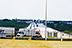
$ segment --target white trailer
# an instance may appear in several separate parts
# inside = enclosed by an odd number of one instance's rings
[[[15,31],[15,28],[7,27],[0,27],[0,37],[6,37],[8,35],[14,35]]]
[[[45,25],[43,23],[39,23],[35,24],[33,21],[27,28],[19,29],[19,31],[21,31],[25,32],[26,35],[31,35],[31,36],[36,35],[36,30],[39,31],[39,32],[43,39],[44,37],[45,39]],[[56,30],[49,27],[47,27],[47,33],[46,37],[49,38],[72,38],[72,35],[67,34]],[[32,34],[32,33],[33,33],[34,34]]]

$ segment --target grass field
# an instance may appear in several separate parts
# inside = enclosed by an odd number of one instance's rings
[[[72,48],[72,41],[44,41],[40,40],[42,41],[38,40],[20,40],[8,39],[0,39],[0,48]]]

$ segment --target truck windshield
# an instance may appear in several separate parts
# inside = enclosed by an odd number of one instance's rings
[[[25,34],[22,32],[17,32],[20,34]]]

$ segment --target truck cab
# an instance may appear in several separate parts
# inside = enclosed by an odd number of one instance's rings
[[[23,37],[24,36],[24,32],[17,32],[17,35],[15,36]]]

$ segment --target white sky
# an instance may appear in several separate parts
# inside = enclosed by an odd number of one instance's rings
[[[1,19],[6,18],[13,19],[17,18],[26,19],[45,19],[44,15],[45,17],[45,0],[0,0],[0,17]],[[68,20],[68,19],[71,20],[72,18],[72,0],[48,0],[48,20],[65,20],[63,19]]]

